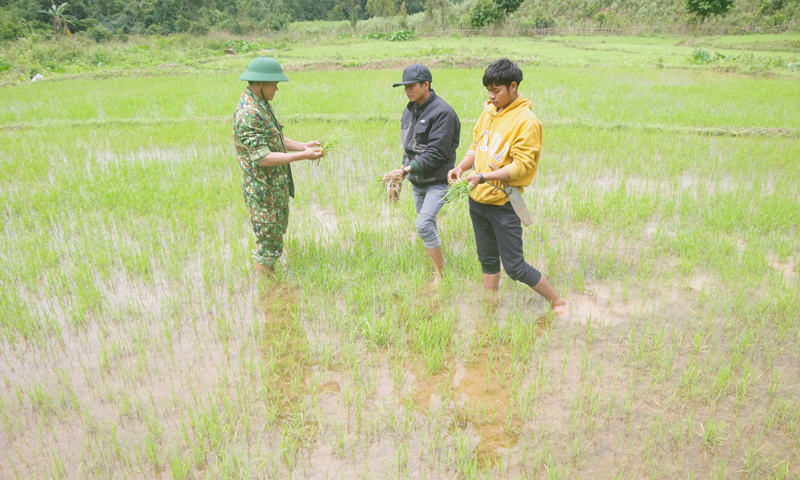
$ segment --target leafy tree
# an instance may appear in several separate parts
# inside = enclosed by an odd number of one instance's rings
[[[376,17],[390,17],[397,14],[397,8],[396,8],[393,0],[367,0],[366,9],[369,14]]]
[[[432,23],[434,19],[434,11],[439,10],[441,18],[441,23],[442,27],[447,27],[447,18],[449,10],[450,4],[450,0],[428,0],[425,5],[426,15],[427,20]]]
[[[44,13],[50,16],[52,20],[54,35],[57,38],[60,33],[70,36],[70,33],[68,25],[73,23],[72,19],[66,15],[65,11],[68,6],[68,3],[64,3],[58,6],[53,3],[50,9],[40,11],[40,13]]]
[[[399,11],[401,8],[402,4],[405,4],[407,14],[412,15],[421,12],[425,10],[425,5],[427,0],[395,0],[395,4]]]
[[[479,28],[492,24],[498,23],[503,18],[500,10],[496,8],[495,3],[491,0],[479,0],[471,10],[469,20],[471,26]]]
[[[295,21],[311,20],[324,19],[329,17],[331,12],[336,6],[335,0],[284,0],[286,11],[291,17]],[[344,19],[345,16],[343,12],[340,12],[340,19]]]
[[[687,8],[688,12],[700,18],[702,24],[708,16],[725,16],[730,9],[733,3],[733,0],[687,0]]]
[[[525,0],[495,0],[494,3],[495,7],[503,13],[507,22],[509,15],[517,11],[523,2]]]
[[[788,1],[782,0],[761,0],[759,3],[759,9],[758,13],[762,15],[770,15],[775,14],[784,9]]]
[[[400,23],[400,24],[403,29],[407,29],[408,27],[408,14],[405,1],[403,1],[399,9]]]
[[[508,26],[509,20],[509,15],[518,10],[524,0],[479,0],[472,9],[470,16],[470,24],[475,27],[482,27],[487,25],[500,23],[503,19]]]
[[[342,12],[350,22],[353,31],[355,32],[358,19],[360,12],[364,10],[360,0],[336,0],[336,8]]]

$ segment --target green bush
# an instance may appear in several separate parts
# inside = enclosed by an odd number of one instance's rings
[[[0,72],[4,72],[9,70],[13,67],[12,66],[9,62],[2,58],[0,58]]]
[[[192,22],[192,25],[190,31],[193,34],[201,36],[205,36],[209,33],[210,29],[209,25],[204,21],[198,22]]]
[[[71,32],[76,32],[87,31],[94,28],[102,25],[99,21],[93,18],[89,18],[81,20],[73,21],[70,27]]]
[[[408,41],[416,39],[417,35],[413,31],[405,30],[400,30],[390,33],[373,33],[361,36],[365,39],[370,39],[392,41]]]
[[[727,70],[747,72],[752,73],[761,72],[769,70],[787,70],[791,72],[800,72],[800,67],[797,62],[788,62],[780,56],[768,57],[755,56],[752,52],[742,53],[736,56],[726,55],[701,48],[696,48],[691,55],[687,57],[687,61],[694,64],[716,64]]]
[[[717,58],[717,54],[711,52],[705,49],[701,48],[696,48],[693,52],[687,59],[690,63],[699,64],[705,64],[714,62]],[[721,58],[725,58],[724,56]]]
[[[698,17],[703,21],[710,16],[725,16],[733,4],[733,0],[687,0],[687,11],[692,14]]]
[[[245,54],[251,52],[257,52],[264,48],[258,41],[250,42],[243,40],[231,40],[225,43],[227,47],[231,47],[235,50],[237,54]]]
[[[471,26],[479,28],[489,25],[497,23],[503,19],[503,13],[497,8],[492,0],[479,0],[475,5],[470,13],[469,20]]]
[[[99,43],[110,40],[114,37],[113,32],[105,28],[101,23],[96,26],[88,29],[86,33],[87,36],[96,42]]]
[[[26,35],[26,29],[24,24],[11,21],[7,20],[2,20],[0,23],[0,41],[12,41],[17,39],[22,38]]]
[[[192,26],[192,22],[179,15],[175,23],[175,30],[178,32],[186,32],[190,31]]]

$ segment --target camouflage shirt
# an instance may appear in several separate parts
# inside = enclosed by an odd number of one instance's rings
[[[247,88],[241,96],[234,114],[233,129],[237,160],[243,172],[242,186],[246,190],[253,187],[266,187],[277,186],[288,182],[290,196],[294,197],[294,188],[290,164],[275,166],[259,166],[257,161],[272,152],[286,152],[283,136],[283,125],[278,121],[270,104],[258,97]]]

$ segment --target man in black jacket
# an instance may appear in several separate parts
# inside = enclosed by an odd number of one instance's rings
[[[436,217],[443,204],[442,199],[448,187],[447,172],[455,166],[456,150],[459,144],[461,126],[456,112],[431,89],[432,76],[428,68],[420,64],[412,64],[403,71],[403,81],[393,84],[393,87],[404,86],[409,103],[403,112],[401,122],[401,140],[404,151],[402,168],[394,171],[395,174],[402,174],[411,182],[417,215],[416,224],[417,231],[435,268],[435,276],[432,286],[437,286],[443,275],[444,259],[436,221]]]

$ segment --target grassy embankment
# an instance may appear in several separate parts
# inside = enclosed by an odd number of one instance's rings
[[[28,80],[37,72],[49,79],[91,75],[113,77],[135,74],[166,76],[178,74],[235,73],[242,67],[243,59],[261,55],[273,56],[294,68],[336,69],[373,68],[393,66],[414,60],[422,60],[435,66],[481,66],[485,59],[506,55],[533,65],[552,66],[605,66],[707,68],[734,73],[761,74],[796,77],[800,72],[800,34],[756,35],[729,37],[556,37],[505,39],[479,37],[469,38],[422,38],[412,41],[394,42],[302,34],[291,32],[265,39],[251,38],[234,40],[219,34],[197,38],[181,35],[170,37],[130,37],[128,41],[99,43],[79,37],[52,42],[33,42],[25,40],[0,46],[0,84],[6,85]],[[697,47],[725,55],[726,59],[712,59],[706,66],[693,63],[690,58]],[[225,57],[222,52],[226,45],[233,45],[240,53],[235,57]]]

